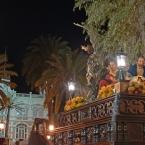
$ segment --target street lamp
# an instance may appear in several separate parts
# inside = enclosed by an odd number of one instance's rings
[[[68,90],[70,91],[74,91],[75,89],[75,83],[73,82],[68,82]]]
[[[0,122],[0,130],[4,130],[5,128],[5,124],[2,122]]]
[[[75,83],[71,81],[69,82],[68,83],[68,88],[70,96],[71,99],[72,95],[72,94],[75,89]]]
[[[51,124],[49,126],[49,131],[54,131],[54,126],[55,125]]]
[[[121,81],[125,80],[125,74],[124,69],[126,66],[126,56],[121,48],[120,52],[119,50],[116,56],[117,62],[118,71],[117,76],[118,74],[118,80]]]
[[[48,135],[46,136],[49,141],[51,138],[51,137],[52,136]]]

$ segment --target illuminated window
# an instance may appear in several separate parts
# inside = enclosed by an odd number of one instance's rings
[[[27,125],[23,124],[18,124],[16,127],[16,139],[26,139],[27,137],[27,131],[28,133]]]

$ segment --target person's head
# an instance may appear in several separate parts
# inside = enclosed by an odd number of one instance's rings
[[[137,60],[137,65],[140,67],[144,67],[145,63],[145,59],[144,56],[139,56]]]
[[[106,65],[107,69],[109,70],[107,71],[116,71],[117,70],[117,66],[115,61],[112,59],[108,60],[107,59]]]
[[[116,61],[110,61],[109,63],[109,67],[112,71],[116,71],[117,70],[117,66],[115,62]]]
[[[43,124],[39,124],[39,131],[40,133],[44,133],[44,125]]]

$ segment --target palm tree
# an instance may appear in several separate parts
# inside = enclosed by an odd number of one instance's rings
[[[9,85],[6,83],[0,83],[0,112],[5,112],[6,114],[5,118],[6,122],[5,131],[5,137],[8,137],[9,124],[10,112],[13,109],[15,109],[17,112],[22,113],[24,109],[24,108],[21,107],[24,105],[23,103],[18,101],[15,94],[15,91],[11,89]]]
[[[10,81],[10,77],[13,76],[15,76],[19,75],[14,71],[10,70],[14,65],[9,63],[7,63],[8,59],[6,54],[0,54],[0,84],[2,84],[5,84],[6,83],[10,88],[15,85],[16,87],[16,84],[15,83]],[[1,87],[1,85],[0,86],[0,108],[1,106],[0,110],[2,110],[8,107],[10,103],[10,100],[8,96],[2,91],[3,87]],[[9,82],[4,82],[7,81]]]
[[[68,43],[69,42],[63,41],[61,37],[52,36],[48,34],[48,36],[41,36],[37,38],[32,41],[30,46],[27,49],[27,51],[24,59],[23,60],[23,64],[24,64],[22,72],[25,77],[26,75],[26,80],[29,85],[33,88],[36,81],[37,80],[38,80],[43,72],[46,68],[47,67],[46,60],[48,60],[51,54],[55,52],[56,53],[61,55],[65,52],[70,50],[69,45],[68,47]]]
[[[5,131],[5,137],[8,137],[8,133],[9,121],[10,109],[15,106],[12,104],[10,96],[7,96],[11,94],[6,94],[6,92],[4,92],[4,87],[7,91],[11,90],[10,87],[13,84],[14,87],[14,83],[16,85],[15,83],[11,82],[10,81],[10,77],[13,76],[17,76],[17,73],[11,70],[10,69],[15,65],[7,63],[8,59],[6,54],[0,54],[0,111],[7,110],[6,126]],[[6,83],[7,85],[4,84]],[[9,93],[8,91],[7,93]]]
[[[9,101],[10,101],[8,96],[0,89],[0,108],[1,106],[0,111],[7,107],[9,105]]]
[[[6,54],[0,54],[0,79],[10,79],[11,76],[17,76],[17,73],[11,70],[10,69],[15,65],[7,63],[8,59]]]
[[[38,88],[38,86],[42,86],[45,87],[46,93],[45,106],[48,107],[49,107],[49,103],[52,98],[55,97],[56,101],[55,102],[55,110],[54,108],[55,113],[62,111],[62,107],[64,106],[65,99],[68,99],[68,92],[67,85],[68,81],[72,80],[77,84],[77,88],[79,88],[75,91],[77,95],[82,95],[84,91],[83,90],[84,87],[86,83],[86,76],[85,78],[86,70],[86,65],[87,57],[82,54],[77,50],[64,54],[63,56],[56,54],[53,53],[50,58],[46,61],[47,67],[39,79],[35,84]]]

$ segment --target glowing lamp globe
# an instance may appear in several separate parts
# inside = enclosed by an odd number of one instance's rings
[[[48,135],[46,136],[49,141],[51,138],[51,137],[52,136]]]
[[[68,90],[70,91],[74,91],[75,89],[75,83],[73,82],[68,82]]]
[[[1,122],[0,125],[0,130],[6,129],[5,128],[5,124]]]
[[[126,66],[126,56],[121,48],[120,52],[119,50],[116,56],[117,61],[118,73],[117,74],[119,82],[120,81],[124,81],[125,79],[125,70],[124,70]]]
[[[117,54],[116,59],[117,57],[117,66],[118,68],[122,68],[126,67],[126,56],[123,52],[123,50],[120,50]]]
[[[51,124],[49,126],[49,131],[54,131],[54,126],[55,125]]]

